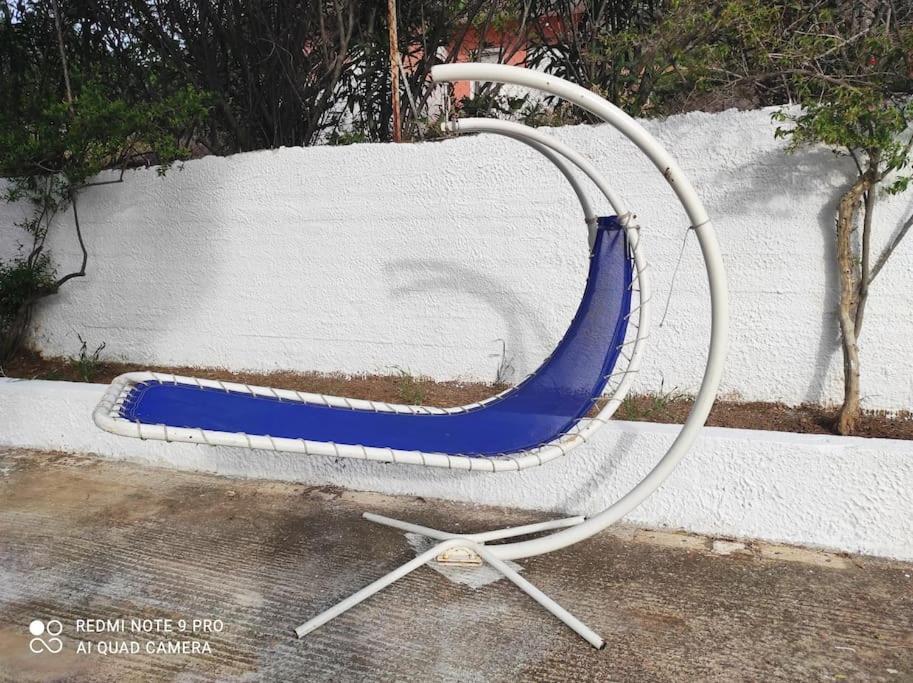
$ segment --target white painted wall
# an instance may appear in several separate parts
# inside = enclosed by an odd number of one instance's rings
[[[711,428],[705,428],[691,451],[658,491],[625,518],[628,522],[649,527],[671,527],[710,535],[754,538],[884,556],[913,562],[913,517],[909,513],[910,492],[913,488],[913,442]],[[60,382],[0,380],[0,445],[91,453],[151,465],[241,477],[266,478],[394,494],[415,495],[571,514],[593,514],[624,495],[655,463],[677,433],[677,426],[613,421],[562,460],[518,473],[491,474],[211,446],[147,441],[116,436],[96,428],[89,415],[106,389],[103,385]]]
[[[37,314],[35,344],[48,354],[73,355],[79,332],[93,345],[105,340],[109,354],[144,363],[202,365],[261,370],[288,369],[386,373],[397,367],[439,378],[494,379],[503,339],[518,378],[534,368],[555,344],[570,320],[581,293],[586,266],[585,233],[573,195],[560,176],[523,145],[502,138],[479,137],[426,144],[296,148],[193,161],[160,180],[152,170],[129,173],[124,184],[87,190],[80,209],[91,256],[88,278],[71,282]],[[832,262],[832,218],[836,199],[850,171],[825,150],[785,156],[766,111],[712,114],[697,113],[644,123],[676,156],[697,187],[718,227],[732,287],[732,346],[722,391],[748,399],[826,402],[840,397],[840,359],[834,313],[837,284]],[[667,187],[636,150],[608,127],[575,126],[551,131],[595,161],[639,215],[655,275],[658,313],[662,310],[687,223]],[[863,394],[868,407],[895,409],[913,406],[913,241],[904,244],[873,286],[862,343]],[[638,389],[696,391],[703,366],[708,322],[706,293],[696,240],[688,241],[666,324],[653,335]],[[913,193],[880,202],[877,248],[913,210]],[[79,262],[68,218],[53,232],[52,251],[64,270]],[[9,225],[24,209],[0,205],[0,256],[12,255],[19,237]]]

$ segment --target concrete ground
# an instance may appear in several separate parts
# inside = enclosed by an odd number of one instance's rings
[[[597,652],[504,580],[479,588],[453,583],[427,566],[300,641],[292,636],[292,627],[414,555],[402,533],[360,520],[364,509],[454,530],[480,530],[544,519],[538,514],[291,484],[237,480],[160,470],[84,457],[25,451],[0,451],[0,680],[37,680],[598,681],[913,680],[913,565],[757,543],[743,545],[691,535],[619,528],[563,552],[522,561],[525,576],[600,633],[608,646]],[[47,630],[36,637],[28,628],[38,618]]]

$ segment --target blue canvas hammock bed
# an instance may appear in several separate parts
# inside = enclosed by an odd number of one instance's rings
[[[444,126],[453,132],[486,132],[512,137],[538,150],[567,177],[581,204],[587,226],[590,257],[588,277],[579,308],[561,342],[537,370],[518,385],[483,402],[450,409],[399,405],[146,372],[125,374],[114,381],[92,416],[100,427],[120,435],[212,445],[223,445],[473,470],[504,471],[536,466],[567,454],[609,419],[631,385],[649,329],[649,284],[637,224],[588,159],[546,135],[516,123],[481,119],[463,119]],[[478,64],[435,66],[431,76],[438,81],[470,80],[499,82],[536,88],[579,105],[609,121],[639,147],[663,174],[684,207],[701,244],[710,283],[712,311],[711,343],[703,384],[681,433],[657,466],[626,496],[593,518],[574,517],[478,534],[454,534],[368,513],[366,519],[437,539],[439,544],[295,629],[300,638],[428,561],[490,564],[597,648],[604,644],[600,637],[503,562],[556,550],[588,537],[612,524],[647,497],[668,475],[689,447],[705,419],[716,393],[726,338],[726,294],[724,277],[714,233],[699,199],[673,160],[638,124],[593,93],[560,79],[516,67]],[[576,168],[595,183],[616,214],[597,218],[572,168]],[[555,530],[561,531],[525,541],[487,546],[489,541]]]
[[[600,220],[585,293],[574,321],[553,354],[525,381],[491,401],[458,411],[409,413],[352,408],[170,381],[150,380],[133,384],[120,407],[120,417],[133,423],[220,432],[236,432],[294,440],[302,439],[343,445],[478,457],[500,456],[535,449],[569,432],[593,407],[610,376],[624,339],[630,299],[631,269],[624,233],[615,216]]]

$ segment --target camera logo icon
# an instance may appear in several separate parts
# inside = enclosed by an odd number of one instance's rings
[[[56,619],[51,619],[46,622],[39,619],[34,619],[29,625],[29,632],[33,637],[29,643],[29,648],[32,653],[38,654],[43,652],[47,652],[53,654],[59,653],[63,647],[62,639],[58,637],[62,631],[62,623]]]

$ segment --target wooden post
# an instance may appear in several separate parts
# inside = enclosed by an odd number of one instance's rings
[[[390,61],[391,104],[393,117],[392,128],[392,138],[394,142],[401,142],[401,114],[399,90],[399,69],[396,0],[388,0],[389,57]]]

